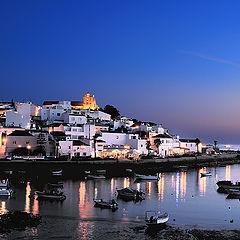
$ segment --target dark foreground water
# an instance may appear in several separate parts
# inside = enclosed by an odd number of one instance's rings
[[[19,210],[42,215],[42,223],[38,228],[28,229],[24,231],[13,231],[12,233],[0,235],[0,239],[110,239],[157,239],[159,235],[155,235],[145,227],[144,215],[146,210],[157,210],[169,212],[170,218],[167,229],[171,228],[190,229],[196,228],[201,229],[233,229],[240,230],[240,201],[236,199],[232,200],[226,199],[226,195],[217,193],[217,180],[230,180],[235,181],[240,180],[240,165],[231,165],[231,166],[212,168],[206,168],[191,170],[162,173],[159,182],[134,182],[134,178],[129,177],[111,178],[104,180],[63,180],[64,184],[64,192],[67,197],[66,201],[60,202],[40,201],[27,197],[36,190],[41,190],[49,180],[44,178],[25,179],[25,173],[20,173],[16,176],[11,176],[11,182],[15,191],[14,198],[8,199],[0,199],[0,213],[5,213],[12,210]],[[141,202],[124,202],[118,198],[119,208],[116,212],[106,209],[102,210],[94,207],[93,198],[101,198],[107,200],[116,197],[116,187],[128,187],[128,186],[145,191],[146,195],[146,199]],[[213,176],[201,178],[199,173],[212,171]]]

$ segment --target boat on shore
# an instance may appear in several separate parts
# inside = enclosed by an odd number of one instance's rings
[[[212,176],[211,172],[206,172],[208,173],[200,173],[201,175],[201,177]]]
[[[166,213],[160,214],[159,212],[155,211],[146,211],[145,214],[145,221],[148,226],[155,226],[164,224],[168,222],[169,218],[169,217],[168,213]]]
[[[103,175],[92,175],[88,174],[85,178],[87,180],[95,180],[93,179],[99,180],[107,178]]]
[[[225,189],[240,189],[240,182],[233,183],[230,181],[218,181],[217,184],[220,188],[221,187]]]
[[[105,201],[102,200],[104,199],[95,199],[94,202],[94,204],[95,202],[94,207],[105,208],[115,210],[119,209],[118,208],[118,203],[113,199],[107,202]]]
[[[159,179],[159,175],[158,174],[156,175],[147,175],[135,174],[136,181],[137,180],[145,180],[154,181],[158,181]]]
[[[116,190],[118,194],[118,198],[120,198],[126,201],[130,201],[132,200],[136,201],[140,201],[145,199],[145,193],[141,191],[136,190],[128,187],[129,188],[120,188],[116,189]]]

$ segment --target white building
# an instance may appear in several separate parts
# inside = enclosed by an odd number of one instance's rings
[[[179,140],[180,142],[180,146],[181,148],[185,148],[189,150],[190,153],[197,153],[197,152],[201,153],[202,151],[202,145],[203,147],[202,143],[196,144],[198,143],[197,140],[198,139],[181,139]]]
[[[68,113],[66,112],[62,114],[62,121],[63,119],[64,123],[75,124],[86,124],[87,122],[87,118],[85,116],[77,114],[72,113]]]
[[[31,127],[31,116],[29,115],[23,115],[17,112],[12,110],[13,111],[7,111],[6,114],[6,126],[8,127],[10,126],[15,127],[19,127],[27,129],[30,129]]]
[[[59,141],[58,152],[59,157],[64,156],[70,159],[71,159],[74,157],[90,157],[91,155],[92,148],[91,147],[90,141],[82,140],[71,140],[67,141]]]
[[[15,104],[16,108],[16,111],[20,114],[24,116],[40,116],[40,111],[41,107],[33,104],[34,103],[28,102],[26,103],[17,103]]]
[[[128,146],[132,149],[133,149],[139,154],[145,154],[147,153],[146,144],[146,140],[144,139],[139,139],[139,135],[137,134],[118,133],[112,132],[102,132],[102,136],[98,139],[101,139],[105,141],[104,146],[110,146],[114,145],[123,146],[127,145]]]

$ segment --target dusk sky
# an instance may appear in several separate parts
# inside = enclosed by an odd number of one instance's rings
[[[37,104],[42,104],[44,100],[82,100],[83,95],[88,91],[95,95],[98,105],[103,107],[107,104],[113,105],[119,109],[122,115],[145,121],[160,123],[174,134],[178,134],[182,137],[199,137],[207,143],[217,139],[220,143],[240,143],[240,112],[239,108],[240,98],[240,1],[142,1],[138,0],[64,1],[59,0],[37,1],[0,1],[0,70],[1,88],[0,101],[32,101]]]

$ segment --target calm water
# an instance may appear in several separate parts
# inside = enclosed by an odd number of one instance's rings
[[[240,165],[231,165],[231,166],[174,172],[162,173],[159,182],[145,182],[135,183],[133,178],[121,177],[123,178],[113,178],[105,180],[89,180],[85,181],[77,180],[68,180],[64,181],[64,192],[67,198],[63,203],[58,202],[38,201],[30,198],[27,196],[37,189],[41,189],[46,182],[33,180],[29,181],[12,179],[12,183],[15,191],[15,198],[11,199],[0,199],[0,213],[5,213],[10,210],[22,210],[27,212],[38,213],[43,216],[43,223],[36,229],[31,229],[21,232],[16,232],[6,235],[0,235],[1,239],[93,239],[112,239],[149,238],[144,233],[145,226],[144,217],[145,210],[160,210],[168,212],[170,216],[169,224],[173,226],[186,227],[193,227],[217,229],[240,229],[240,200],[226,200],[226,195],[217,193],[217,180],[230,180],[235,181],[240,180]],[[119,208],[116,212],[106,209],[103,210],[93,207],[93,198],[100,198],[108,200],[116,196],[115,191],[117,187],[128,187],[128,186],[145,191],[146,195],[146,199],[141,202],[125,202],[119,199]],[[201,178],[199,173],[212,171],[213,176]],[[229,223],[232,218],[234,223]],[[138,228],[143,230],[136,231]]]

